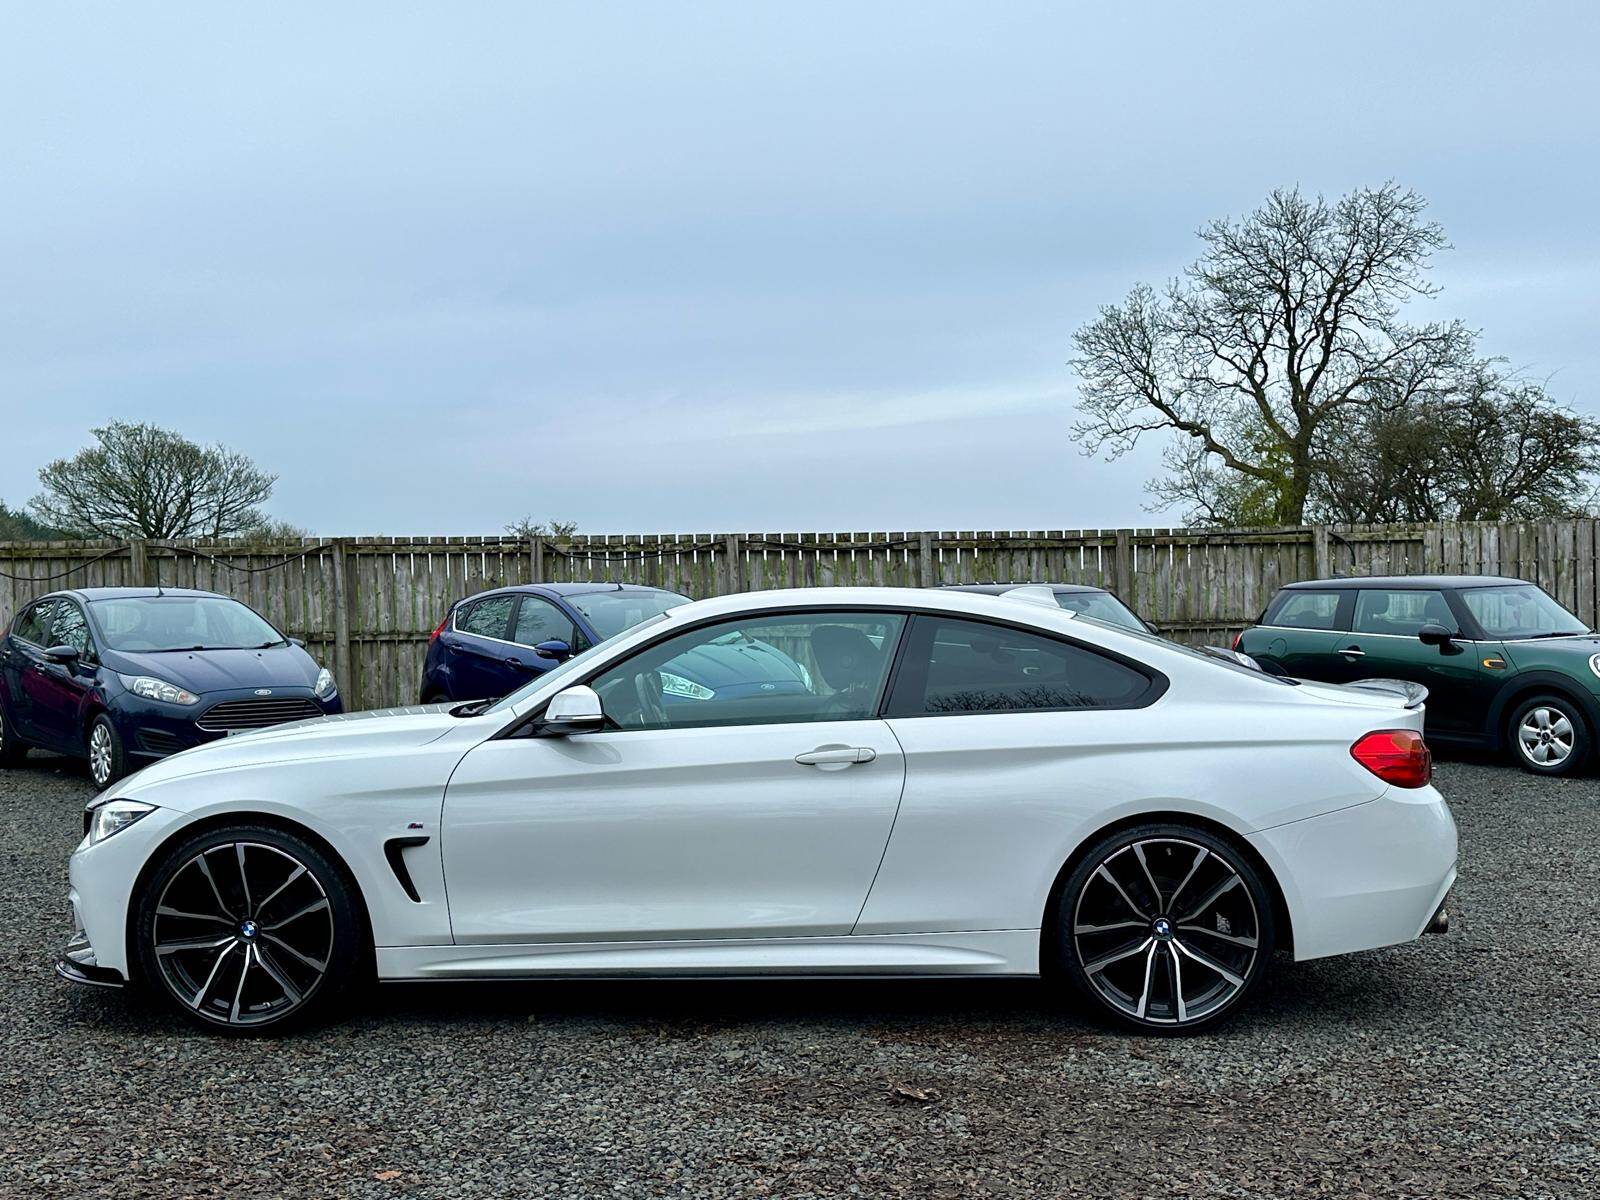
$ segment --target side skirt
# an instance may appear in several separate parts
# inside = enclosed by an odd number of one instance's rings
[[[789,938],[385,947],[376,949],[377,974],[381,980],[524,978],[542,976],[741,976],[852,975],[875,976],[926,975],[1037,975],[1039,971],[1039,929],[951,933]]]

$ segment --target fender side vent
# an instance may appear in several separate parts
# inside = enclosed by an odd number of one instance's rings
[[[413,902],[421,903],[422,901],[404,861],[403,850],[424,845],[430,840],[428,836],[409,836],[388,839],[384,844],[384,854],[394,874],[404,891]]]

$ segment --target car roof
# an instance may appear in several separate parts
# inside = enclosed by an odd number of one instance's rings
[[[548,596],[570,596],[608,592],[627,594],[651,593],[682,594],[649,585],[608,583],[603,581],[577,581],[511,585],[475,593],[463,599],[476,600],[487,596],[511,594],[542,594]]]
[[[228,598],[218,593],[195,589],[168,587],[92,587],[76,589],[66,589],[50,594],[54,596],[70,596],[84,601],[91,602],[122,598]]]
[[[1525,580],[1507,577],[1464,575],[1411,575],[1405,576],[1342,577],[1333,579],[1301,581],[1285,585],[1284,590],[1335,590],[1377,588],[1396,590],[1470,588],[1527,584]]]
[[[952,592],[963,592],[994,595],[1001,595],[1020,587],[1047,587],[1057,594],[1082,594],[1091,593],[1110,594],[1108,589],[1085,584],[1012,582],[1005,583],[970,584],[962,585],[939,585],[940,590]]]

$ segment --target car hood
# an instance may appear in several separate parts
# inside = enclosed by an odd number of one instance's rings
[[[1545,638],[1509,639],[1497,643],[1518,669],[1527,670],[1542,667],[1578,670],[1588,675],[1587,661],[1600,651],[1600,636],[1593,634],[1576,634],[1567,636]]]
[[[761,681],[781,682],[802,680],[801,670],[793,658],[765,642],[753,641],[728,644],[711,643],[699,646],[664,664],[662,670],[681,675],[714,690],[731,684]]]
[[[429,705],[341,714],[238,734],[192,748],[156,762],[124,780],[112,794],[135,793],[148,786],[199,774],[283,762],[396,754],[428,744],[452,732],[463,731],[467,722],[450,715],[449,705]],[[482,735],[487,738],[494,728],[483,728]],[[469,737],[466,748],[480,739]]]
[[[140,653],[106,650],[101,657],[104,665],[123,674],[153,676],[197,694],[245,688],[313,687],[320,668],[306,651],[292,644],[264,649],[241,649]]]

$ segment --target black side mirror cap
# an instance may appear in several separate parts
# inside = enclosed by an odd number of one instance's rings
[[[1423,644],[1440,647],[1449,646],[1456,637],[1460,636],[1459,632],[1451,631],[1440,625],[1431,623],[1423,626],[1418,632],[1418,638]]]
[[[62,665],[75,664],[81,657],[79,652],[75,647],[64,644],[48,647],[44,652],[45,658],[51,662]]]
[[[533,648],[536,654],[542,657],[563,661],[572,657],[572,649],[568,642],[558,639],[552,639],[537,644]]]

